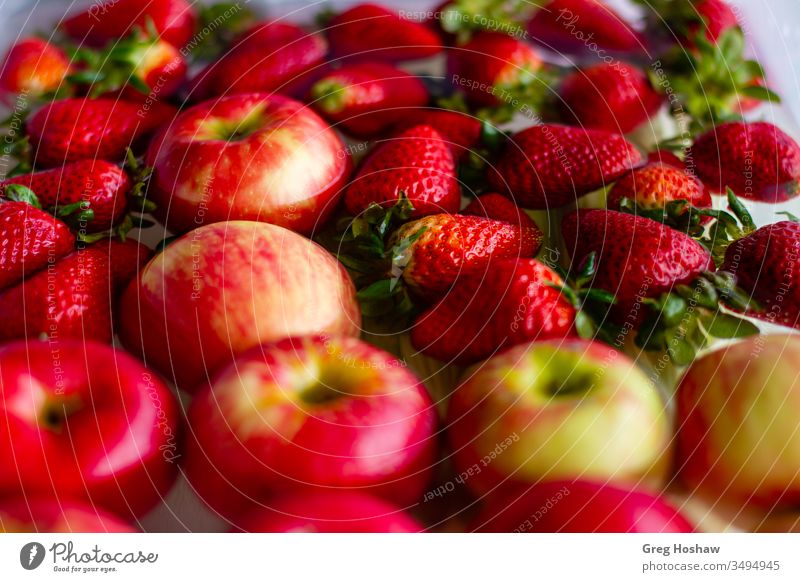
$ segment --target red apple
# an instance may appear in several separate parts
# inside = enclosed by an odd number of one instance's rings
[[[0,501],[0,533],[134,533],[139,530],[115,516],[82,502],[45,498],[37,498],[29,499],[18,497]]]
[[[282,96],[251,93],[231,96],[201,103],[184,111],[152,141],[147,156],[147,163],[155,169],[150,194],[159,207],[155,215],[173,232],[186,232],[205,224],[230,220],[254,220],[273,223],[307,235],[319,227],[333,212],[352,169],[352,161],[340,138],[318,115],[301,103]]]
[[[694,362],[682,379],[678,392],[678,449],[677,468],[684,482],[704,498],[737,507],[753,504],[773,509],[795,506],[800,502],[800,379],[796,365],[800,358],[800,335],[771,335],[751,338],[705,355]]]
[[[631,489],[615,485],[579,480],[567,481],[543,482],[508,496],[500,502],[488,505],[475,523],[474,529],[482,532],[513,533],[691,533],[695,529],[682,515],[661,497],[638,489]]]
[[[253,348],[220,373],[193,401],[188,414],[192,435],[184,471],[199,496],[213,509],[227,516],[241,515],[257,504],[269,505],[269,499],[282,492],[304,490],[352,490],[381,496],[402,506],[417,500],[430,479],[436,451],[436,410],[422,383],[391,355],[352,337],[306,337],[291,338]]]
[[[129,355],[98,343],[52,339],[48,341],[17,342],[0,346],[0,468],[0,495],[43,496],[84,500],[118,514],[140,516],[157,504],[170,488],[177,474],[178,442],[178,411],[174,397],[160,380]]]
[[[234,221],[201,227],[170,244],[146,266],[124,294],[121,302],[120,335],[125,346],[176,383],[180,389],[192,390],[219,368],[228,364],[240,353],[260,343],[302,334],[359,335],[360,313],[352,281],[337,260],[318,245],[284,228],[259,222]]]
[[[404,511],[378,498],[361,493],[344,491],[315,492],[284,495],[269,501],[266,508],[250,513],[235,522],[237,531],[252,532],[287,533],[413,533],[422,531],[424,527]]]
[[[665,468],[666,452],[672,435],[664,404],[653,382],[628,358],[608,345],[580,340],[537,341],[515,347],[471,368],[450,399],[447,430],[458,471],[468,476],[467,485],[480,495],[501,486],[530,485],[545,479],[572,479],[580,477],[602,480],[637,480],[647,475],[655,475]]]

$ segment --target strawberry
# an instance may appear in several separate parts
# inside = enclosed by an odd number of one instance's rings
[[[266,35],[259,35],[254,39],[248,39],[238,45],[201,71],[192,81],[191,94],[192,99],[199,100],[211,97],[241,93],[256,92],[292,94],[298,85],[302,84],[310,72],[324,63],[328,48],[327,43],[321,34],[303,34],[293,40],[283,41],[278,40],[267,42]]]
[[[763,311],[755,312],[755,316],[770,322],[800,329],[800,223],[793,221],[781,221],[758,229],[735,241],[727,248],[721,270],[734,274],[742,288],[761,304]]]
[[[604,63],[573,72],[562,81],[559,93],[559,106],[562,117],[566,120],[574,121],[582,127],[620,133],[629,133],[644,123],[660,109],[664,101],[662,95],[655,90],[641,69],[619,61]]]
[[[654,297],[672,290],[675,286],[688,283],[713,266],[710,254],[701,244],[687,235],[648,218],[609,210],[590,209],[576,211],[566,216],[562,223],[562,231],[573,265],[579,265],[591,254],[596,254],[597,264],[593,286],[614,294],[619,305],[632,310],[646,297]]]
[[[48,104],[30,117],[27,124],[27,131],[30,138],[36,164],[45,167],[53,167],[72,161],[100,159],[112,161],[124,159],[127,148],[169,121],[176,111],[171,107],[157,103],[143,104],[101,98],[87,99],[65,99]]]
[[[70,63],[66,54],[54,45],[44,40],[37,38],[25,38],[13,45],[5,55],[0,73],[0,90],[5,100],[9,101],[9,95],[23,93],[31,97],[41,97],[58,89],[70,70]]]
[[[740,26],[736,14],[730,5],[723,0],[703,0],[694,6],[697,14],[702,21],[702,25],[705,30],[707,39],[712,43],[716,42],[722,37],[724,33],[732,29]],[[701,25],[695,24],[689,27],[690,37],[694,37]]]
[[[105,0],[92,4],[88,9],[65,20],[62,25],[64,32],[78,42],[95,46],[102,46],[127,36],[137,27],[144,29],[150,22],[162,39],[179,48],[187,44],[195,33],[197,14],[192,2],[185,0],[148,0],[144,3],[139,0]]]
[[[516,99],[535,102],[537,95],[542,93],[544,85],[536,82],[543,67],[543,62],[540,56],[531,46],[516,38],[501,33],[481,32],[464,45],[451,50],[448,56],[448,77],[455,88],[464,92],[468,102],[476,106],[489,107],[512,103]]]
[[[0,182],[0,193],[12,184],[19,184],[31,189],[37,196],[42,205],[58,216],[67,216],[77,209],[92,211],[91,219],[80,226],[88,232],[98,232],[107,230],[119,221],[127,209],[126,196],[132,185],[127,173],[116,165],[99,160],[84,160],[67,164],[62,167],[14,177]]]
[[[416,117],[416,108],[424,107],[428,101],[428,93],[423,83],[416,77],[387,64],[366,63],[347,65],[322,77],[311,88],[309,99],[313,108],[334,125],[346,133],[361,138],[370,138],[381,134],[403,117]]]
[[[671,39],[676,37],[680,44],[691,49],[697,48],[694,41],[702,29],[705,33],[704,37],[711,43],[716,43],[723,35],[731,30],[739,27],[738,19],[732,7],[723,0],[701,0],[689,2],[677,2],[673,0],[634,0],[652,13],[650,18],[656,26],[667,28],[666,32]]]
[[[127,238],[122,242],[118,237],[104,239],[95,243],[91,247],[103,250],[110,258],[110,277],[114,288],[117,293],[124,291],[128,284],[150,260],[153,256],[153,251],[143,244],[131,238]]]
[[[116,41],[103,50],[94,50],[87,48],[76,49],[72,60],[79,70],[68,78],[71,82],[88,86],[88,94],[92,97],[120,94],[123,98],[136,101],[163,99],[173,96],[180,88],[186,76],[187,65],[180,51],[169,43],[156,37],[150,37],[137,29],[128,39]]]
[[[429,298],[440,296],[448,290],[458,278],[473,275],[483,275],[491,261],[510,258],[535,256],[541,244],[542,234],[536,225],[522,226],[482,217],[444,214],[438,214],[425,217],[401,226],[393,235],[390,244],[396,248],[404,240],[412,241],[403,246],[403,252],[399,253],[403,280],[416,295]]]
[[[337,58],[376,60],[394,62],[427,58],[438,54],[442,49],[442,42],[437,34],[423,24],[403,19],[397,14],[381,6],[367,3],[357,5],[331,18],[325,28],[333,55]]]
[[[380,143],[362,163],[355,178],[345,192],[345,205],[351,214],[358,215],[373,203],[385,206],[394,205],[403,192],[414,209],[412,216],[416,218],[429,214],[456,213],[460,207],[460,192],[454,157],[444,137],[432,127],[423,125],[414,127]]]
[[[5,341],[14,339],[46,337],[63,339],[72,338],[110,342],[112,337],[111,322],[110,267],[108,255],[101,250],[90,247],[75,251],[53,264],[0,294],[0,340]]]
[[[619,179],[608,194],[608,207],[615,210],[619,209],[624,199],[629,199],[638,209],[662,211],[666,209],[670,203],[677,201],[686,201],[689,205],[699,208],[710,208],[712,204],[711,196],[701,181],[682,170],[666,164],[654,163],[649,163],[644,166],[626,174]]]
[[[287,22],[279,21],[264,21],[255,23],[249,27],[236,38],[232,44],[234,50],[255,46],[267,47],[268,46],[277,47],[294,42],[308,35],[301,27]]]
[[[568,52],[595,52],[599,49],[621,53],[638,54],[644,51],[644,41],[626,20],[600,0],[552,0],[536,11],[528,24],[528,31],[535,41],[556,50]]]
[[[506,259],[491,263],[485,271],[460,279],[446,296],[419,316],[411,330],[411,342],[416,349],[436,359],[461,365],[471,364],[486,358],[506,347],[534,340],[568,337],[573,334],[576,315],[576,309],[555,286],[563,285],[563,280],[553,270],[534,259]]]
[[[643,158],[637,149],[620,135],[606,132],[556,125],[545,124],[531,127],[515,134],[489,175],[489,182],[493,189],[501,193],[510,192],[521,207],[542,209],[564,206],[574,202],[579,198],[612,182],[641,162]]]
[[[699,136],[691,148],[691,156],[698,175],[712,192],[723,193],[728,186],[740,197],[766,202],[779,202],[791,199],[800,194],[800,147],[795,140],[774,125],[764,122],[749,123],[741,122],[730,122],[718,126]]]
[[[672,166],[679,169],[686,170],[686,163],[673,152],[665,149],[658,149],[648,153],[647,158],[647,163],[661,163]]]
[[[454,156],[458,159],[476,146],[481,139],[482,125],[480,120],[465,113],[444,109],[421,109],[402,117],[398,120],[393,129],[398,132],[408,129],[416,125],[426,125],[430,126],[440,133],[451,146]]]
[[[509,198],[496,193],[488,193],[478,197],[467,205],[462,212],[463,214],[484,217],[505,222],[525,228],[538,228],[533,220]]]
[[[0,290],[3,290],[61,258],[73,250],[75,239],[66,224],[40,209],[36,198],[19,186],[5,189],[5,199],[0,199],[0,238],[3,242],[0,246]]]

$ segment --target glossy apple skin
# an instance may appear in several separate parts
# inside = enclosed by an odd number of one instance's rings
[[[223,371],[193,401],[189,411],[190,432],[185,472],[196,493],[214,510],[226,516],[242,515],[278,494],[290,491],[329,491],[350,490],[377,495],[403,507],[419,498],[430,480],[436,453],[436,410],[422,383],[393,356],[352,337],[318,337],[290,338],[252,349]]]
[[[352,169],[352,161],[339,136],[315,113],[301,103],[282,96],[251,93],[226,97],[201,103],[184,111],[157,135],[148,149],[147,164],[155,168],[149,193],[159,207],[155,214],[173,233],[183,233],[203,225],[229,220],[255,220],[279,225],[304,234],[309,234],[322,225],[334,210]],[[231,132],[237,129],[247,134],[228,140]]]
[[[176,458],[180,456],[179,414],[174,397],[158,377],[129,355],[102,344],[79,341],[58,340],[50,342],[16,342],[0,346],[0,468],[0,495],[43,496],[84,500],[122,516],[141,516],[157,504],[169,490],[177,474]]]
[[[606,484],[584,480],[543,482],[515,493],[486,507],[473,525],[473,529],[481,532],[504,533],[692,533],[695,529],[691,523],[661,497],[645,491],[612,484]]]
[[[286,229],[265,223],[235,221],[202,227],[178,239],[148,263],[124,293],[121,301],[120,336],[125,347],[176,383],[181,390],[192,391],[219,368],[231,363],[235,356],[260,343],[302,334],[359,335],[361,320],[353,283],[337,260],[318,245]]]
[[[727,504],[764,506],[773,509],[796,506],[800,499],[800,379],[796,366],[800,359],[800,336],[770,335],[748,339],[703,356],[692,364],[680,384],[677,397],[678,409],[677,422],[678,440],[676,468],[685,483],[703,497]]]
[[[538,341],[517,346],[470,368],[451,397],[447,417],[447,430],[457,469],[461,472],[472,470],[466,484],[480,495],[496,489],[537,483],[542,479],[572,479],[580,476],[605,481],[609,479],[626,480],[653,477],[666,468],[666,451],[672,435],[661,397],[649,378],[628,358],[607,345],[579,340]],[[559,386],[575,391],[554,396],[548,390]],[[594,386],[587,393],[582,386]]]
[[[37,498],[29,499],[20,497],[0,500],[0,533],[134,533],[139,531],[130,524],[113,515],[85,503],[66,499]]]
[[[349,491],[320,491],[284,495],[268,501],[265,507],[251,513],[235,521],[236,526],[234,531],[273,533],[415,533],[423,531],[424,527],[407,513],[379,498],[366,494]]]

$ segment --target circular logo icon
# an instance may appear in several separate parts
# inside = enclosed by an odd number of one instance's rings
[[[37,542],[30,542],[23,546],[20,552],[20,562],[23,568],[27,570],[33,570],[41,565],[45,557],[46,552],[44,546]]]

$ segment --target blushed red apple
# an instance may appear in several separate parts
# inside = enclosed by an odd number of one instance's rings
[[[512,533],[689,533],[694,532],[694,526],[662,497],[644,490],[583,480],[543,482],[497,500],[485,508],[474,524],[474,529],[481,532]]]
[[[627,357],[608,345],[580,340],[556,340],[535,342],[514,347],[474,366],[465,373],[463,381],[449,399],[447,430],[457,468],[461,472],[472,472],[466,484],[474,491],[481,494],[503,487],[534,484],[543,479],[571,479],[579,477],[602,480],[637,480],[646,476],[656,476],[666,468],[668,445],[672,436],[664,404],[654,383]]]
[[[38,498],[29,499],[21,497],[0,500],[0,533],[132,533],[139,531],[130,524],[103,510],[84,503],[68,499]]]
[[[308,490],[326,492],[347,490],[377,495],[404,507],[419,498],[429,481],[436,458],[436,410],[422,383],[393,356],[352,337],[314,337],[290,338],[251,349],[226,368],[192,402],[189,413],[190,433],[185,471],[194,490],[214,510],[230,517],[252,512],[278,494]]]
[[[751,338],[710,353],[695,361],[682,379],[677,396],[678,453],[676,467],[684,483],[707,499],[738,507],[752,505],[775,509],[796,506],[800,499],[800,380],[797,369],[800,358],[800,335],[766,335]]]
[[[414,533],[423,531],[424,527],[405,511],[394,506],[383,500],[366,494],[349,491],[330,491],[289,494],[267,501],[266,507],[249,513],[241,519],[235,521],[237,531],[281,533]]]
[[[158,377],[129,355],[99,343],[55,339],[48,341],[17,342],[0,346],[0,468],[0,495],[42,496],[83,500],[123,516],[141,516],[157,504],[169,490],[177,474],[176,460],[180,455],[179,415],[174,397]]]
[[[321,226],[334,210],[352,169],[352,161],[339,136],[314,112],[301,103],[279,95],[249,93],[203,102],[184,111],[152,141],[147,154],[147,164],[155,169],[149,194],[158,207],[155,214],[172,232],[183,233],[203,225],[228,220],[254,220],[273,223],[307,235]]]
[[[302,334],[359,335],[361,318],[353,284],[346,272],[334,257],[313,242],[284,228],[264,223],[233,221],[201,227],[170,244],[145,267],[123,295],[120,312],[120,335],[124,345],[185,390],[192,391],[200,382],[206,382],[216,370],[232,362],[236,355],[260,343]]]

